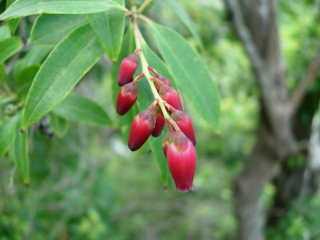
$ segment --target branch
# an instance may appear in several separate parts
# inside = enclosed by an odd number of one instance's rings
[[[152,3],[152,0],[145,0],[141,6],[139,7],[138,12],[141,13]]]
[[[317,53],[317,54],[311,62],[308,68],[307,74],[305,78],[301,81],[299,85],[293,93],[291,99],[291,113],[295,113],[298,108],[302,102],[306,94],[309,87],[314,83],[317,78],[319,72],[320,64],[320,52]]]
[[[242,14],[241,9],[237,0],[225,0],[226,3],[233,16],[233,20],[236,31],[240,39],[243,43],[247,52],[248,55],[255,69],[259,72],[262,70],[263,65],[262,60],[256,48],[256,46],[252,39],[251,35],[244,21]]]

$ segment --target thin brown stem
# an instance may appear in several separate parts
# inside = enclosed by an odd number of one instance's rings
[[[314,83],[317,78],[319,73],[320,63],[320,53],[319,51],[310,64],[308,68],[306,76],[300,83],[292,95],[291,99],[292,107],[291,112],[294,113],[299,107],[305,96],[307,92],[309,87]]]

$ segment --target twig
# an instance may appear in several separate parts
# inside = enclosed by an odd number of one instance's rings
[[[320,50],[315,57],[314,57],[309,66],[307,72],[306,77],[302,80],[301,81],[299,85],[293,93],[291,99],[291,113],[295,113],[298,108],[302,102],[306,94],[308,89],[314,82],[317,78],[319,72],[320,64]]]
[[[148,5],[152,3],[152,0],[145,0],[138,10],[139,13],[141,13],[145,10]]]

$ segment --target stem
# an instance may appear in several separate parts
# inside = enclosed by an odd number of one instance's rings
[[[142,13],[146,8],[150,3],[151,5],[152,0],[145,0],[138,10],[139,13]]]
[[[138,18],[142,20],[148,24],[152,24],[153,23],[152,19],[148,18],[148,17],[141,14],[138,14],[137,17]]]
[[[133,82],[137,82],[144,78],[144,73],[142,73],[138,74],[134,79]]]
[[[176,123],[171,117],[166,108],[166,103],[161,97],[158,92],[152,79],[153,77],[150,73],[148,67],[148,63],[146,58],[142,50],[142,44],[144,40],[142,35],[138,27],[136,20],[134,17],[133,22],[134,31],[136,46],[136,51],[139,56],[141,64],[142,70],[142,72],[146,78],[149,84],[152,93],[154,97],[154,98],[158,104],[163,115],[167,122],[168,122],[173,126],[176,131],[180,131],[180,129]]]

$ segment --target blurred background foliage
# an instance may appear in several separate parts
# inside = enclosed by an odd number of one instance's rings
[[[32,184],[28,187],[23,186],[14,181],[15,165],[6,158],[0,159],[0,240],[31,239],[109,239],[116,240],[139,239],[235,239],[236,224],[232,204],[232,179],[239,171],[253,145],[258,117],[258,94],[248,60],[230,25],[230,17],[226,13],[222,1],[208,0],[184,1],[184,5],[194,21],[203,43],[201,53],[207,62],[213,77],[218,83],[221,96],[222,113],[219,126],[214,126],[216,131],[198,127],[198,154],[199,162],[195,184],[195,191],[187,194],[175,192],[173,189],[163,190],[157,166],[147,150],[132,154],[127,150],[126,143],[118,128],[108,129],[71,124],[62,128],[68,132],[64,137],[54,136],[52,139],[38,130],[33,131],[31,166]],[[319,48],[319,10],[320,2],[315,0],[279,0],[279,22],[289,84],[292,88],[303,77],[309,60]],[[280,222],[278,226],[268,230],[268,238],[276,240],[320,239],[320,196],[316,196],[311,199],[300,199],[292,205],[288,213]],[[77,91],[97,101],[106,108],[117,126],[119,121],[113,108],[111,69],[108,59],[103,59],[78,87]],[[181,33],[196,47],[196,42],[190,35],[164,1],[157,1],[150,10],[150,15],[159,21],[174,28]],[[272,186],[265,189],[265,205],[273,194]],[[33,19],[28,19],[24,24],[28,26]],[[55,124],[50,124],[48,128],[54,128]],[[319,80],[316,88],[320,89]]]

